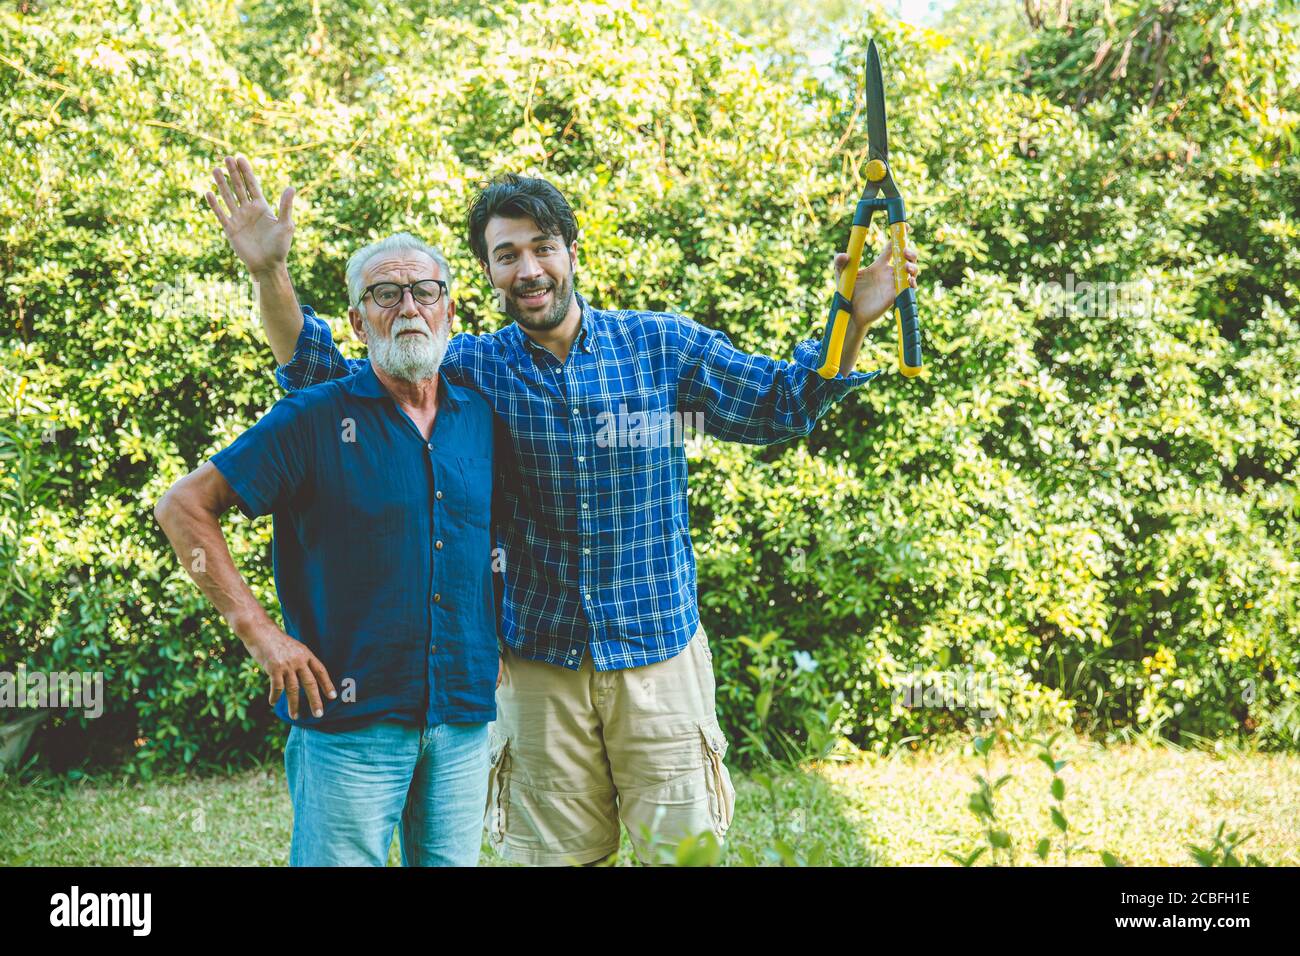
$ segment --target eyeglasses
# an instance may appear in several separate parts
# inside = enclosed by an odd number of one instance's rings
[[[379,307],[388,308],[395,306],[402,300],[406,289],[410,289],[414,301],[421,305],[430,306],[439,302],[447,290],[447,282],[437,279],[425,279],[409,284],[400,284],[392,282],[382,282],[373,284],[365,289],[360,301],[370,295]]]

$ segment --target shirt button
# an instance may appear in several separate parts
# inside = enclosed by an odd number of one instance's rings
[[[428,443],[427,446],[428,450],[432,451],[434,447],[432,443]]]
[[[435,544],[435,548],[440,551],[443,547],[443,541],[439,540]]]
[[[439,500],[443,499],[443,494],[441,490],[437,490],[435,493],[435,498]]]
[[[573,407],[572,410],[572,414],[576,416],[579,412],[579,411],[577,407]]]
[[[577,460],[580,464],[585,462],[585,456],[578,456]]]
[[[590,601],[591,597],[589,593],[584,593],[584,599]]]
[[[435,653],[437,649],[436,646],[431,646],[430,651],[430,653]]]
[[[583,552],[585,554],[590,554],[591,552],[590,548],[588,548],[584,547]]]
[[[586,510],[587,508],[588,510],[588,505],[586,501],[584,499],[581,504],[582,509]]]
[[[434,597],[433,598],[435,604],[440,603],[440,593],[435,593]]]

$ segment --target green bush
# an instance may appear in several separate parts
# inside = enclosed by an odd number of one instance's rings
[[[502,324],[462,236],[463,213],[479,182],[504,168],[543,173],[574,200],[582,230],[578,286],[598,306],[674,309],[727,332],[740,347],[782,356],[824,323],[831,256],[845,241],[867,142],[854,104],[868,36],[878,39],[886,63],[893,156],[922,257],[921,310],[929,372],[906,382],[893,371],[892,317],[881,324],[860,364],[889,371],[838,406],[806,441],[760,449],[709,443],[692,461],[692,515],[703,617],[718,649],[719,707],[739,754],[825,752],[832,731],[870,748],[969,725],[972,711],[901,707],[893,698],[909,680],[968,669],[1002,686],[1001,718],[1015,725],[1078,723],[1101,730],[1251,736],[1272,747],[1300,744],[1296,449],[1300,422],[1296,131],[1300,56],[1295,25],[1256,1],[1070,5],[1037,23],[960,6],[947,33],[918,30],[869,13],[840,25],[843,42],[825,71],[776,38],[753,43],[673,0],[469,4],[81,0],[59,5],[27,1],[0,11],[0,248],[1,529],[4,533],[0,663],[107,672],[110,714],[77,734],[75,717],[62,730],[85,754],[145,773],[158,764],[234,763],[275,752],[279,738],[257,669],[176,563],[150,514],[160,492],[254,421],[279,395],[245,280],[201,198],[212,164],[229,151],[252,156],[268,189],[299,186],[292,270],[302,298],[330,316],[344,311],[343,267],[350,249],[387,230],[412,229],[449,250],[465,330]],[[1141,291],[1142,314],[1045,309],[1041,285],[1069,278]],[[270,608],[269,522],[228,524],[236,561]]]

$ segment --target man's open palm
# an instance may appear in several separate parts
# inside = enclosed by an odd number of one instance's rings
[[[286,188],[280,198],[278,216],[273,213],[262,193],[257,179],[246,157],[226,157],[226,169],[213,169],[213,177],[226,208],[211,191],[205,194],[208,203],[216,215],[234,251],[252,274],[265,272],[287,261],[293,230],[291,211],[294,187]]]

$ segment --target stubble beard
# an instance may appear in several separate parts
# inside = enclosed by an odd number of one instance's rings
[[[516,295],[546,287],[544,282],[508,292],[501,292],[505,312],[509,318],[525,329],[532,331],[548,331],[557,327],[564,321],[573,300],[573,272],[553,285],[553,304],[546,313],[539,317],[533,317],[526,314],[517,302]]]

